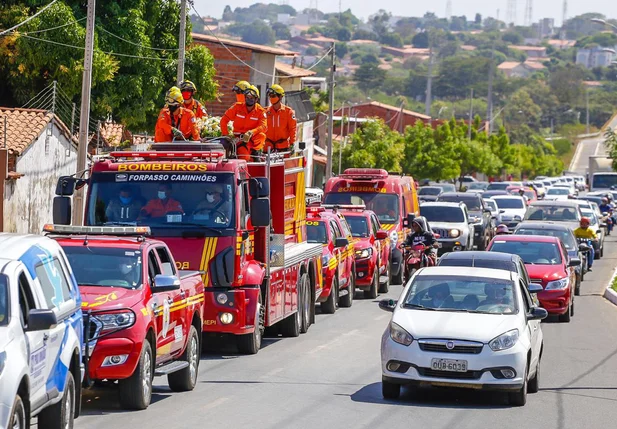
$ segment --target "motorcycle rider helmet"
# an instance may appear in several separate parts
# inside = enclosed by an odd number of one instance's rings
[[[509,234],[510,232],[508,227],[504,224],[501,224],[497,226],[496,230],[496,234],[498,235],[502,235]]]
[[[582,217],[580,221],[580,226],[584,228],[590,226],[590,219],[587,217]]]

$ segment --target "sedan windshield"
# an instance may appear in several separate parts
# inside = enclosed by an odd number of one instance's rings
[[[392,224],[397,222],[399,218],[399,196],[395,194],[390,194],[371,192],[332,192],[325,195],[324,204],[342,204],[365,205],[367,210],[371,210],[375,212],[381,223],[385,223]]]
[[[473,183],[468,183],[470,184],[466,187],[470,190],[486,190],[488,186],[488,183],[484,182],[471,182]]]
[[[8,325],[9,311],[8,283],[8,278],[5,274],[0,274],[0,326]]]
[[[418,191],[418,195],[438,195],[442,192],[442,188],[438,187],[421,187]]]
[[[488,184],[487,190],[506,190],[511,184],[509,183],[495,182]]]
[[[474,211],[481,210],[481,204],[480,202],[481,198],[476,195],[465,196],[449,195],[443,196],[443,195],[438,198],[438,201],[443,202],[460,202],[465,203],[469,211]]]
[[[568,221],[572,222],[580,220],[580,212],[574,208],[554,206],[531,206],[525,214],[525,220],[548,221]]]
[[[365,217],[361,216],[351,216],[347,215],[345,217],[348,224],[351,229],[351,233],[353,237],[368,237],[368,223]]]
[[[421,206],[420,209],[421,216],[423,216],[430,222],[441,222],[460,223],[465,222],[464,213],[460,208],[456,207],[432,206]]]
[[[451,312],[459,311],[490,314],[514,314],[518,311],[513,281],[480,277],[458,276],[428,276],[417,276],[414,280],[404,301],[404,308],[423,310],[433,310]]]
[[[555,243],[545,242],[515,241],[494,241],[490,249],[490,251],[514,254],[519,255],[526,264],[537,265],[558,265],[562,263],[562,259],[558,248]]]
[[[142,267],[141,252],[120,248],[109,248],[85,246],[67,246],[63,248],[69,260],[78,284],[84,286],[119,287],[130,289],[135,289],[140,287],[142,283]]]
[[[495,201],[488,200],[484,200],[485,205],[492,211],[496,211],[497,209],[497,205]]]
[[[535,229],[524,226],[520,228],[515,230],[514,235],[527,235],[546,236],[550,236],[559,238],[564,244],[568,250],[576,249],[577,247],[576,239],[570,230],[560,229],[547,229],[541,228]]]
[[[306,221],[307,229],[307,239],[309,243],[315,243],[328,244],[328,238],[325,223],[322,221]]]
[[[569,195],[569,188],[561,187],[552,187],[554,188],[550,188],[547,192],[547,195]]]
[[[518,198],[498,198],[494,198],[494,199],[499,209],[524,209],[525,205],[522,199]]]

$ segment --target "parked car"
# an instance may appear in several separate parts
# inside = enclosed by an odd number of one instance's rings
[[[74,419],[80,414],[82,373],[84,369],[82,355],[84,329],[81,296],[70,265],[61,247],[54,241],[46,237],[31,235],[0,234],[0,428],[28,428],[32,418],[38,417],[38,428],[62,429],[72,429]]]
[[[543,348],[543,336],[540,320],[547,316],[546,310],[535,306],[522,278],[515,272],[494,269],[455,267],[433,267],[418,270],[403,291],[398,301],[382,300],[379,307],[394,314],[382,337],[381,346],[382,378],[382,394],[387,400],[399,397],[401,385],[453,387],[480,389],[507,392],[510,404],[517,406],[525,405],[528,393],[536,393],[539,389],[540,366]],[[539,287],[532,285],[532,292],[539,291]]]
[[[494,231],[492,227],[491,212],[485,205],[481,196],[473,193],[448,193],[441,194],[438,198],[436,202],[462,202],[467,206],[468,214],[473,228],[474,244],[479,250],[484,250],[494,235]]]
[[[373,211],[350,207],[341,207],[341,213],[345,218],[351,230],[355,254],[356,288],[364,289],[366,298],[376,298],[376,293],[389,293],[390,275],[389,269],[390,263],[391,244],[387,231],[381,229],[381,225],[376,215]],[[376,291],[372,285],[377,285]]]
[[[525,215],[527,207],[524,197],[519,196],[510,195],[506,196],[496,196],[492,198],[496,203],[499,210],[499,214],[497,218],[497,224],[504,224],[509,228],[513,228],[521,222]]]
[[[439,195],[443,192],[443,188],[439,186],[425,186],[419,188],[417,193],[419,201],[436,201]]]
[[[432,231],[439,235],[438,241],[442,247],[438,250],[438,254],[451,251],[473,250],[474,229],[470,224],[471,221],[465,203],[431,202],[420,204],[420,213],[431,225]]]
[[[351,307],[355,293],[357,278],[353,239],[351,230],[342,214],[328,210],[324,207],[307,207],[307,216],[306,220],[307,230],[307,242],[312,243],[321,243],[323,246],[322,261],[323,289],[318,301],[324,313],[335,313],[338,304],[342,307]]]
[[[578,259],[570,259],[566,248],[558,237],[520,235],[510,235],[508,236],[497,236],[490,244],[488,250],[497,252],[517,254],[524,260],[531,282],[542,286],[543,291],[538,293],[538,298],[542,306],[551,314],[558,315],[561,322],[569,322],[574,313],[574,290],[576,282],[574,267],[582,262]]]
[[[576,281],[575,286],[575,296],[580,294],[581,281],[583,281],[585,271],[582,267],[586,267],[586,252],[582,251],[573,233],[572,229],[564,225],[552,222],[535,222],[525,221],[518,225],[514,232],[515,235],[535,235],[556,237],[560,239],[565,246],[570,259],[580,259],[582,264],[575,266]]]

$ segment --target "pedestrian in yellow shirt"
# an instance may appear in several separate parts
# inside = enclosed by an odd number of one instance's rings
[[[580,221],[580,227],[574,230],[574,234],[577,239],[583,239],[590,240],[595,243],[598,239],[598,238],[595,232],[590,228],[590,219],[586,217],[582,217]],[[592,243],[589,253],[588,258],[588,271],[591,271],[593,262],[595,255],[595,251]]]

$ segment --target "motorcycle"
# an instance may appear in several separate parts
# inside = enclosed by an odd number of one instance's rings
[[[421,244],[420,245],[408,246],[402,245],[401,247],[404,253],[405,266],[404,283],[406,283],[414,272],[420,268],[434,266],[436,265],[436,259],[434,255],[425,253],[430,247]]]
[[[578,246],[579,244],[579,249],[583,255],[584,259],[581,263],[581,272],[584,274],[588,272],[588,261],[591,256],[590,252],[593,245],[592,240],[583,238],[577,238]]]

